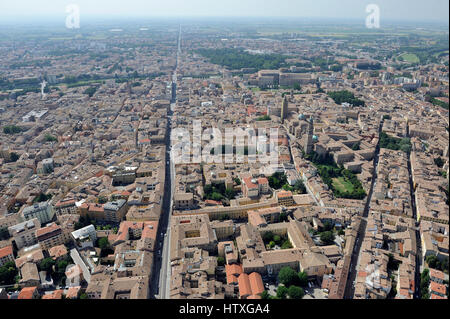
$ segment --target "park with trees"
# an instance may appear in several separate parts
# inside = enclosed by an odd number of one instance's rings
[[[408,154],[410,153],[411,149],[411,142],[409,138],[398,138],[390,136],[386,133],[385,132],[381,132],[380,137],[380,147],[392,150],[400,150]]]
[[[244,68],[253,68],[257,70],[268,69],[278,69],[281,67],[286,66],[286,60],[287,56],[276,54],[251,54],[241,49],[224,48],[222,49],[201,49],[197,50],[197,53],[208,59],[211,63],[220,65],[232,70],[238,70]]]
[[[268,249],[275,249],[273,248],[277,247],[280,249],[289,249],[293,247],[289,240],[287,236],[282,236],[274,234],[271,232],[265,232],[262,236],[263,241],[265,245]]]
[[[366,197],[366,193],[357,177],[358,176],[342,166],[338,166],[335,162],[331,154],[320,156],[314,151],[309,154],[304,155],[306,159],[311,161],[317,169],[319,175],[324,183],[332,190],[333,194],[336,198],[359,199],[363,199]]]
[[[348,103],[354,106],[360,106],[364,107],[365,106],[365,102],[363,100],[356,98],[352,92],[345,90],[341,91],[329,92],[328,95],[330,97],[334,100],[336,104],[342,105],[344,103]]]

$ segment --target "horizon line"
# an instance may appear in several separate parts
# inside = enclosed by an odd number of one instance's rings
[[[177,15],[151,15],[129,14],[110,14],[106,15],[96,14],[83,14],[82,19],[89,21],[95,19],[101,20],[103,22],[108,21],[115,22],[113,21],[127,20],[135,18],[140,19],[176,19],[180,20],[185,19],[201,19],[205,20],[210,19],[258,19],[265,20],[270,19],[275,20],[290,19],[288,20],[297,19],[313,20],[344,21],[351,23],[361,21],[365,21],[363,17],[329,17],[307,16],[285,16],[241,15],[187,15],[183,16]],[[21,25],[29,24],[32,22],[42,22],[42,20],[53,19],[48,23],[54,23],[56,19],[66,18],[66,14],[58,14],[40,15],[38,16],[31,14],[12,15],[0,15],[0,26],[5,22],[8,24]],[[381,19],[391,25],[397,23],[435,24],[448,26],[450,21],[440,20],[419,20],[400,18],[393,18],[389,19]],[[18,22],[16,18],[24,18],[29,21],[24,22]]]

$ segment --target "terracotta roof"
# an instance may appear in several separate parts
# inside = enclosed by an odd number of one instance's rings
[[[231,275],[238,276],[243,272],[242,266],[238,264],[226,264],[225,267],[226,272],[227,276]]]
[[[74,205],[76,201],[74,200],[76,199],[68,199],[66,200],[62,200],[58,201],[55,205],[55,207],[59,207],[69,205]]]
[[[436,270],[431,268],[429,273],[430,277],[438,278],[439,279],[443,280],[445,279],[445,275],[442,271]]]
[[[261,275],[259,274],[260,273],[254,272],[249,275],[250,286],[253,295],[258,295],[260,294],[265,290]]]
[[[50,226],[44,227],[36,230],[36,237],[39,237],[43,235],[48,234],[50,233],[58,230],[62,228],[61,227],[55,224],[51,224]]]
[[[245,177],[244,176],[243,181],[247,187],[247,188],[251,189],[258,188],[258,185],[252,182],[252,177]]]
[[[42,299],[62,299],[63,294],[63,290],[57,290],[53,291],[51,294],[47,294],[43,296],[42,295]]]
[[[277,196],[279,198],[285,198],[292,197],[292,192],[290,191],[280,191]]]
[[[403,256],[404,252],[404,246],[402,242],[399,242],[399,246],[400,254],[402,254]]]
[[[154,240],[156,240],[157,235],[158,223],[157,221],[148,221],[144,223],[144,229],[143,229],[141,238],[150,238]]]
[[[267,184],[269,183],[267,178],[263,177],[261,177],[257,179],[259,185],[260,184]]]
[[[24,287],[20,292],[18,296],[18,299],[32,299],[34,293],[37,288],[38,287]]]
[[[431,281],[430,284],[430,290],[431,292],[435,292],[441,294],[446,294],[446,289],[445,285],[441,284]]]
[[[121,241],[126,240],[128,239],[129,229],[142,229],[143,224],[142,222],[122,221],[119,227],[119,229],[117,233],[116,241]]]
[[[89,204],[89,211],[91,212],[95,211],[99,212],[103,212],[104,210],[104,205],[102,204]]]
[[[250,284],[249,277],[247,274],[243,273],[238,277],[239,293],[240,297],[243,298],[250,296],[252,293]]]
[[[129,196],[131,195],[131,192],[124,190],[118,190],[112,193],[114,195]]]
[[[230,285],[234,284],[238,284],[238,277],[234,275],[231,275],[227,274],[227,284]]]
[[[11,246],[7,246],[5,247],[0,249],[0,258],[6,257],[6,256],[14,254],[13,253],[13,247]]]

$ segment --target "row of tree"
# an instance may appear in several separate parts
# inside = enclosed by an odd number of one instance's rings
[[[408,154],[410,153],[411,149],[411,142],[409,138],[398,138],[390,136],[386,133],[385,132],[381,132],[380,137],[380,147],[392,150],[400,150]]]
[[[344,103],[348,103],[354,106],[365,106],[365,102],[355,97],[353,93],[349,91],[345,90],[341,91],[329,92],[328,94],[337,104],[341,105]]]
[[[211,63],[220,65],[228,68],[232,70],[236,70],[244,68],[253,68],[258,70],[265,69],[278,69],[286,65],[286,56],[275,54],[257,54],[259,55],[250,54],[241,49],[235,49],[226,48],[222,49],[200,49],[196,52],[210,60]]]

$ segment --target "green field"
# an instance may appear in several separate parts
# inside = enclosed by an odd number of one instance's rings
[[[398,57],[402,57],[404,61],[411,63],[419,63],[420,61],[417,55],[412,53],[406,53],[401,55]]]
[[[332,181],[333,184],[332,184],[334,188],[342,193],[349,193],[353,192],[354,188],[353,184],[345,179],[345,177],[339,177],[337,178],[333,178]]]

